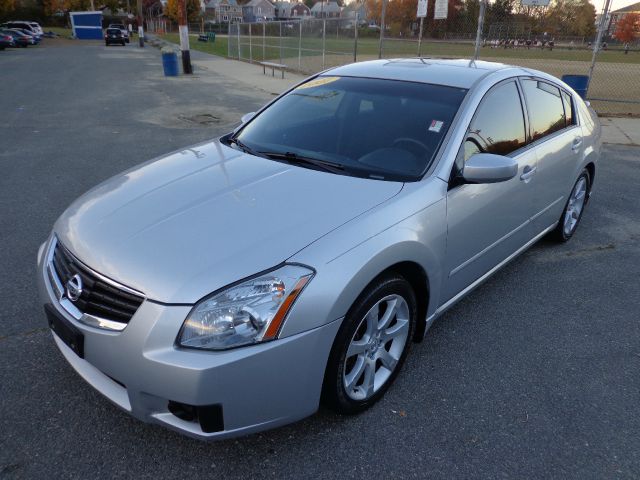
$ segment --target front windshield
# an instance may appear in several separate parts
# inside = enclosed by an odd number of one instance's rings
[[[235,138],[254,153],[267,154],[320,160],[339,167],[344,174],[391,180],[411,181],[419,179],[433,159],[466,93],[464,89],[421,83],[392,80],[348,77],[320,76],[296,88],[270,106],[241,130]]]

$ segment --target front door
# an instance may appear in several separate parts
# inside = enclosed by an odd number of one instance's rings
[[[519,88],[516,81],[512,80],[495,85],[485,96],[477,109],[457,158],[447,199],[447,217],[448,229],[443,304],[512,254],[529,241],[533,235],[530,219],[533,213],[534,190],[537,178],[535,174],[537,163],[535,150],[526,146],[525,120]],[[467,184],[456,181],[456,172],[460,172],[466,161],[477,152],[500,154],[513,157],[519,164],[518,174],[508,181],[490,184]]]

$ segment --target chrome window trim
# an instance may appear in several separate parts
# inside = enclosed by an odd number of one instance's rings
[[[125,329],[128,323],[111,320],[81,312],[66,296],[65,290],[55,270],[53,263],[53,259],[58,240],[54,234],[48,248],[46,259],[46,269],[49,282],[60,306],[70,315],[76,320],[89,326],[101,329],[115,331],[121,331]],[[120,284],[100,274],[82,262],[60,243],[60,246],[72,259],[97,278],[113,287],[134,295],[142,297],[144,303],[146,296],[140,292]]]

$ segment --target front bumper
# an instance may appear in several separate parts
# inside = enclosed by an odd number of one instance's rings
[[[69,363],[87,382],[118,406],[143,421],[160,424],[188,435],[203,439],[227,438],[263,430],[293,422],[314,413],[318,407],[326,363],[340,320],[336,320],[321,327],[282,339],[252,346],[217,352],[207,352],[177,348],[174,340],[192,306],[171,306],[145,300],[122,332],[108,331],[88,326],[72,318],[58,303],[46,274],[44,244],[38,254],[38,280],[41,302],[53,309],[83,333],[85,358],[80,358],[53,332],[54,340]],[[169,411],[169,401],[192,406],[217,406],[221,407],[223,430],[205,433],[197,421],[183,420]]]

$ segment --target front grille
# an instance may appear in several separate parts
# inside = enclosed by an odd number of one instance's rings
[[[78,260],[58,242],[56,243],[52,260],[53,266],[63,288],[74,275],[79,275],[82,280],[82,291],[80,296],[77,300],[72,302],[79,311],[85,314],[104,319],[121,323],[128,323],[144,300],[143,296],[134,294],[107,282],[100,278]]]

